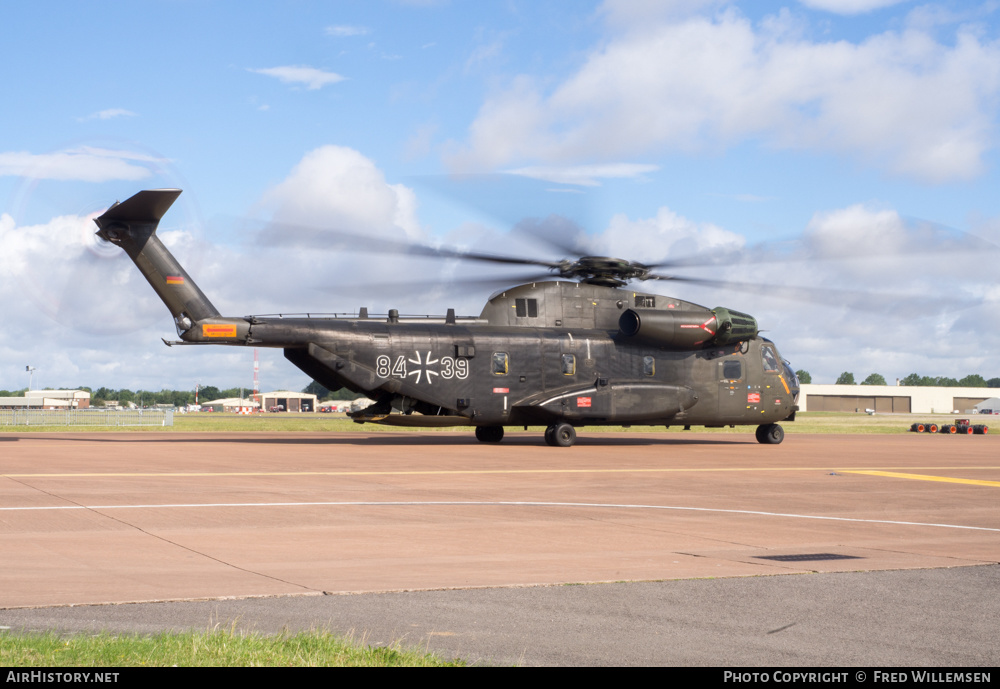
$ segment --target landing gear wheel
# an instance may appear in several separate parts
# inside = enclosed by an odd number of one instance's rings
[[[475,432],[476,437],[480,442],[493,443],[499,443],[502,439],[504,435],[504,430],[503,426],[477,426]]]
[[[762,444],[780,444],[784,436],[784,432],[781,426],[777,424],[766,424],[757,427],[755,434],[757,441]]]
[[[567,423],[559,423],[548,427],[545,433],[545,442],[551,446],[566,447],[572,446],[576,438],[576,433],[574,427]]]

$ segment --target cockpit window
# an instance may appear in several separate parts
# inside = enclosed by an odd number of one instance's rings
[[[762,355],[763,367],[766,372],[778,372],[780,369],[778,361],[773,349],[767,345],[762,348]]]

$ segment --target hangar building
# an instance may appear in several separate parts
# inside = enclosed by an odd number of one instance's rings
[[[0,408],[10,409],[14,408],[23,409],[63,409],[72,408],[85,409],[90,407],[90,393],[84,390],[28,390],[23,397],[8,397],[0,398]]]
[[[268,411],[309,412],[318,411],[318,397],[314,394],[285,391],[277,391],[260,394],[261,410]]]
[[[256,410],[258,406],[256,402],[251,399],[242,398],[224,398],[200,403],[202,410],[210,410],[216,412],[239,412],[242,410]]]
[[[901,386],[836,385],[802,384],[798,404],[800,411],[816,411],[864,412],[872,408],[877,413],[972,413],[976,406],[993,396],[994,390],[985,388]]]

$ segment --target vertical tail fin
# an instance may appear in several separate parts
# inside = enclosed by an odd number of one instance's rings
[[[94,221],[99,226],[98,236],[119,246],[127,253],[173,315],[179,332],[188,330],[194,322],[221,316],[217,310],[156,235],[156,230],[160,220],[181,193],[180,189],[143,190],[123,202],[115,204]]]

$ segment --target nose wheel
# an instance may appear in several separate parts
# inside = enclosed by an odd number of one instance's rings
[[[784,436],[784,431],[780,425],[772,423],[772,424],[761,425],[757,427],[755,434],[757,441],[762,444],[780,444]]]
[[[544,436],[546,443],[551,446],[564,447],[568,447],[572,446],[576,438],[576,432],[572,425],[565,423],[559,423],[549,426],[546,430]]]

